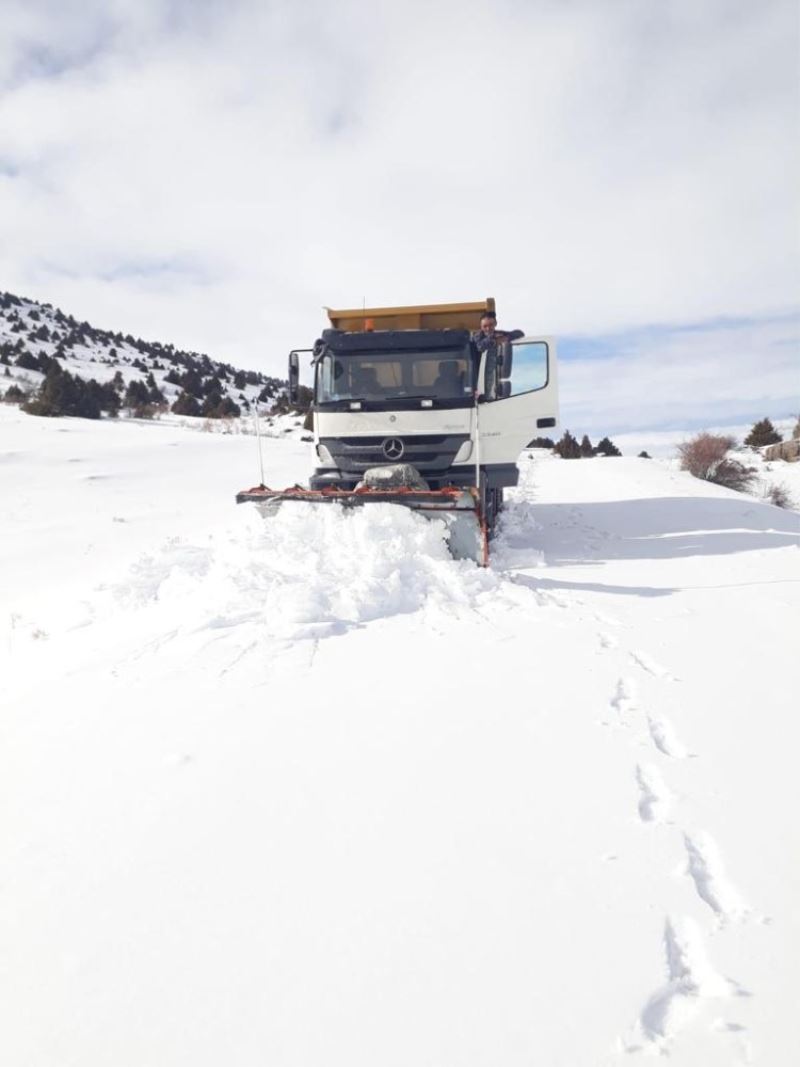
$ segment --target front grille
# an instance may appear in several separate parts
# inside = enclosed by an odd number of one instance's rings
[[[327,448],[338,468],[345,474],[360,475],[370,467],[379,466],[394,462],[409,463],[418,469],[420,473],[445,471],[450,467],[458,450],[469,437],[465,434],[443,435],[396,435],[388,434],[381,436],[330,438],[321,438],[319,442]],[[403,455],[397,460],[387,458],[383,450],[384,442],[391,439],[401,441],[404,447]]]

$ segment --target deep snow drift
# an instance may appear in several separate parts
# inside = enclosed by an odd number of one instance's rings
[[[2,900],[6,1020],[0,1035],[0,1062],[11,1065],[471,1065],[586,1065],[634,1063],[664,1051],[682,1065],[791,1064],[794,1058],[800,937],[795,635],[800,591],[799,516],[696,481],[661,462],[632,459],[569,462],[524,456],[521,486],[509,503],[489,571],[447,557],[437,523],[385,506],[342,516],[335,508],[284,509],[267,523],[232,495],[257,479],[253,438],[200,433],[181,426],[33,419],[0,407],[3,553]],[[290,434],[266,443],[267,479],[278,486],[306,478],[309,447]]]

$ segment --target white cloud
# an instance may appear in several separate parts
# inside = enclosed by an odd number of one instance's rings
[[[789,317],[713,324],[693,329],[652,329],[608,339],[600,354],[581,355],[581,341],[570,343],[578,357],[563,362],[561,369],[562,426],[576,433],[616,433],[634,428],[706,428],[710,425],[761,417],[786,417],[800,410],[800,377],[797,354],[800,337],[800,319]],[[585,345],[591,354],[591,343]]]
[[[496,298],[503,318],[538,332],[599,334],[654,322],[677,323],[724,315],[761,316],[796,305],[800,276],[797,234],[790,222],[797,207],[797,28],[794,3],[563,3],[549,2],[371,4],[174,2],[18,3],[5,1],[0,73],[0,222],[4,236],[0,267],[6,288],[53,302],[100,325],[162,339],[277,372],[290,346],[310,343],[323,325],[320,307]],[[575,388],[589,389],[592,368],[574,377]]]

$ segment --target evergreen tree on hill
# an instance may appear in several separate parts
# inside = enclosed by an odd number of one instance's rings
[[[769,418],[765,418],[755,423],[747,437],[744,440],[744,444],[752,448],[758,448],[772,444],[778,443],[782,441],[782,436],[775,429]]]
[[[22,389],[15,384],[12,384],[5,393],[2,400],[7,403],[21,403],[26,399],[26,395]]]
[[[111,382],[107,382],[102,385],[92,378],[87,384],[90,395],[95,399],[101,410],[106,412],[112,417],[117,417],[121,404],[120,398],[116,390]]]
[[[595,454],[589,438],[585,433],[579,445],[581,458],[590,458]]]
[[[16,366],[22,369],[33,370],[40,370],[38,360],[31,352],[26,349],[24,349],[15,360]]]
[[[563,459],[577,459],[581,458],[581,454],[580,447],[575,437],[567,430],[554,447],[554,452]]]
[[[191,394],[199,399],[204,396],[203,389],[203,383],[201,375],[194,368],[190,368],[182,375],[179,383],[184,391]]]
[[[100,406],[91,386],[62,369],[57,360],[53,360],[35,398],[24,405],[22,409],[29,414],[48,417],[69,416],[96,419],[100,418],[101,411]]]
[[[124,406],[135,410],[149,404],[150,400],[149,390],[146,384],[140,379],[132,379],[128,384],[125,393],[123,401]]]
[[[171,409],[173,413],[180,415],[193,416],[200,416],[200,405],[197,399],[190,393],[183,391],[173,404]]]
[[[218,377],[212,375],[202,386],[202,394],[207,397],[216,396],[221,397],[223,389],[222,383]]]
[[[231,398],[226,396],[220,402],[215,408],[209,417],[220,418],[224,418],[237,417],[241,415],[241,408]]]
[[[618,449],[608,437],[604,437],[598,444],[595,450],[595,454],[599,454],[611,457],[618,457],[622,455],[621,451]]]

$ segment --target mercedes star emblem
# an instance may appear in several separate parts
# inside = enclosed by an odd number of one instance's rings
[[[399,460],[402,456],[404,452],[404,446],[402,441],[397,438],[389,438],[384,441],[382,447],[383,452],[387,459],[394,460]]]

